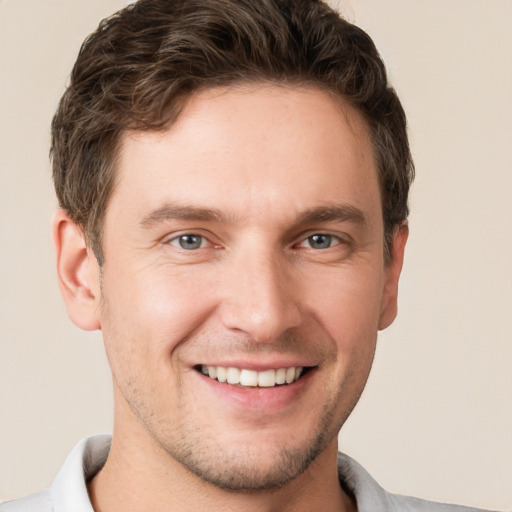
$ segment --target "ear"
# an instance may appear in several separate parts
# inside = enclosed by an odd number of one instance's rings
[[[407,223],[404,223],[395,229],[391,245],[391,259],[387,264],[385,270],[385,276],[383,294],[381,300],[381,309],[378,328],[382,330],[392,324],[397,314],[397,307],[398,285],[400,275],[403,264],[404,252],[409,232]]]
[[[87,245],[83,230],[73,222],[64,210],[59,209],[53,217],[53,238],[56,255],[57,270],[59,286],[70,318],[73,323],[84,330],[96,330],[101,328],[99,316],[100,284],[100,268],[92,251]]]

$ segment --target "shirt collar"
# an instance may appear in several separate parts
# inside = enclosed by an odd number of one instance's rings
[[[358,512],[384,512],[396,509],[392,506],[391,499],[391,495],[384,490],[360,464],[346,454],[338,453],[338,476],[340,483],[346,492],[350,493],[355,498]]]
[[[84,439],[78,443],[69,455],[54,481],[51,490],[54,512],[94,512],[88,495],[87,484],[103,466],[107,458],[110,449],[111,435],[100,435]]]

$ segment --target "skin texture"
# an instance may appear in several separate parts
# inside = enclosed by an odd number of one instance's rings
[[[361,394],[372,363],[378,330],[389,326],[396,314],[396,292],[407,233],[406,225],[395,231],[392,262],[386,265],[383,256],[383,227],[378,179],[366,126],[360,115],[347,104],[321,90],[257,85],[199,92],[191,97],[178,120],[167,131],[125,133],[119,156],[117,184],[107,210],[103,235],[105,262],[100,270],[82,235],[62,211],[55,216],[54,229],[61,288],[72,320],[83,329],[102,329],[114,382],[115,418],[112,450],[105,467],[90,484],[91,499],[97,510],[206,510],[206,506],[224,510],[348,510],[354,505],[338,484],[336,472],[337,434]],[[302,366],[312,369],[293,385],[266,389],[244,389],[213,381],[196,370],[200,364],[256,369]],[[194,235],[197,248],[183,248],[183,235]],[[329,235],[319,247],[311,237],[316,234]]]

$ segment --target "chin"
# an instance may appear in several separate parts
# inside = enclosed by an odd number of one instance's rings
[[[205,436],[194,441],[189,435],[187,444],[181,443],[179,447],[169,447],[165,450],[181,465],[204,481],[222,490],[249,493],[282,488],[305,472],[320,454],[326,450],[336,438],[337,430],[323,425],[315,430],[315,437],[299,442],[288,434],[284,441],[281,436],[272,440],[271,435],[255,435],[249,442],[245,436],[238,440],[235,435],[221,443],[210,438],[210,443]]]
[[[213,462],[200,454],[188,457],[179,461],[190,471],[203,480],[222,490],[248,493],[281,488],[304,473],[311,464],[326,447],[319,439],[312,445],[306,448],[292,450],[282,449],[270,455],[259,450],[257,446],[250,449],[242,449],[238,450],[234,448],[224,451],[219,451]]]

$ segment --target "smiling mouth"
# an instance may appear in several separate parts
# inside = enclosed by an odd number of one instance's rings
[[[291,384],[295,382],[305,375],[312,367],[291,367],[258,371],[240,368],[203,365],[198,365],[194,368],[204,375],[219,382],[246,387],[260,387],[269,388]]]

